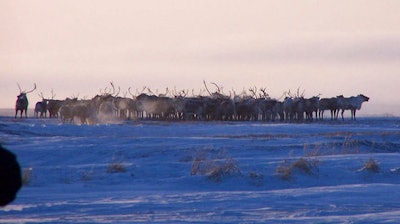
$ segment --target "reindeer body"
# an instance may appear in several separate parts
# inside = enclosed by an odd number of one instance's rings
[[[22,119],[22,115],[25,111],[25,117],[27,117],[27,112],[28,104],[27,93],[33,92],[36,88],[36,84],[35,82],[34,87],[32,90],[28,91],[23,91],[18,83],[17,84],[19,88],[20,92],[20,93],[17,97],[17,99],[15,107],[15,119],[17,116],[19,110],[20,112],[20,116]]]
[[[28,100],[26,94],[27,93],[19,93],[21,94],[17,96],[17,99],[15,107],[15,119],[17,116],[19,110],[20,112],[20,116],[22,119],[22,114],[25,113],[25,117],[27,117]]]
[[[318,115],[319,101],[319,97],[317,96],[313,96],[315,97],[308,98],[304,100],[304,107],[306,114],[306,116],[307,120],[312,121],[313,119],[313,114],[315,111],[315,118],[318,119]]]
[[[37,102],[35,106],[34,113],[35,117],[39,117],[40,116],[40,118],[47,117],[47,100],[43,99],[41,102]],[[40,115],[39,114],[40,112]]]
[[[319,104],[319,117],[322,121],[324,118],[324,111],[326,110],[330,110],[331,116],[331,120],[336,120],[338,116],[339,108],[338,101],[338,97],[333,97],[331,98],[324,98],[320,99]]]
[[[348,98],[342,96],[342,95],[337,97],[339,109],[343,110],[341,112],[342,121],[343,119],[344,121],[344,117],[343,115],[345,110],[350,110],[351,112],[351,120],[355,120],[356,115],[356,111],[361,109],[361,106],[363,102],[368,102],[369,100],[369,98],[362,94],[360,94],[356,96],[352,96]]]
[[[49,117],[52,118],[57,118],[59,114],[60,107],[62,106],[62,101],[60,100],[49,99],[51,100],[47,100],[47,109],[49,113]]]

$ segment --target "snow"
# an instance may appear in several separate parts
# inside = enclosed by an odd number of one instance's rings
[[[23,170],[28,173],[29,183],[23,186],[14,202],[0,209],[0,223],[206,223],[392,223],[400,219],[400,118],[360,118],[356,121],[321,121],[310,123],[217,122],[175,122],[127,121],[119,124],[81,125],[62,124],[56,119],[15,119],[11,117],[0,117],[0,143],[16,154]],[[294,168],[287,178],[277,172],[278,167],[289,167],[301,158],[313,165],[309,172]],[[215,178],[207,168],[227,165],[237,169]],[[365,168],[365,163],[372,160],[380,167],[377,173]],[[113,170],[113,164],[123,167],[121,171]],[[198,172],[193,172],[197,160]]]

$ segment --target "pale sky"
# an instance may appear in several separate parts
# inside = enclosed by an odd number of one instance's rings
[[[232,88],[238,92],[251,87],[265,88],[272,97],[279,98],[287,90],[295,91],[299,88],[309,97],[320,94],[325,97],[357,95],[361,93],[370,97],[370,102],[364,103],[360,114],[389,114],[400,115],[400,1],[352,0],[318,1],[284,1],[186,0],[133,1],[77,0],[56,0],[14,1],[0,0],[0,108],[14,108],[16,97],[19,93],[17,82],[27,91],[37,82],[37,90],[28,95],[30,102],[29,108],[33,109],[36,101],[40,100],[39,93],[49,98],[52,88],[58,99],[75,96],[82,98],[91,98],[112,81],[121,88],[121,96],[129,88],[141,90],[145,86],[161,93],[167,88],[180,90],[193,88],[197,94],[203,87],[203,80],[219,84],[227,95]]]

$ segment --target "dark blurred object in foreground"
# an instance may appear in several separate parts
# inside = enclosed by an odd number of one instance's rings
[[[8,204],[13,201],[16,197],[17,192],[18,192],[22,185],[21,172],[20,167],[14,154],[1,146],[0,143],[0,206],[4,206]]]

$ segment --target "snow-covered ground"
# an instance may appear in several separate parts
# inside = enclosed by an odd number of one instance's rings
[[[58,120],[40,119],[15,119],[11,117],[0,117],[0,142],[7,148],[15,153],[25,173],[26,182],[13,203],[0,209],[0,223],[125,223],[148,222],[161,223],[396,223],[400,218],[400,118],[360,118],[355,122],[320,122],[295,124],[285,123],[241,122],[124,122],[119,124],[87,125],[61,125]]]

